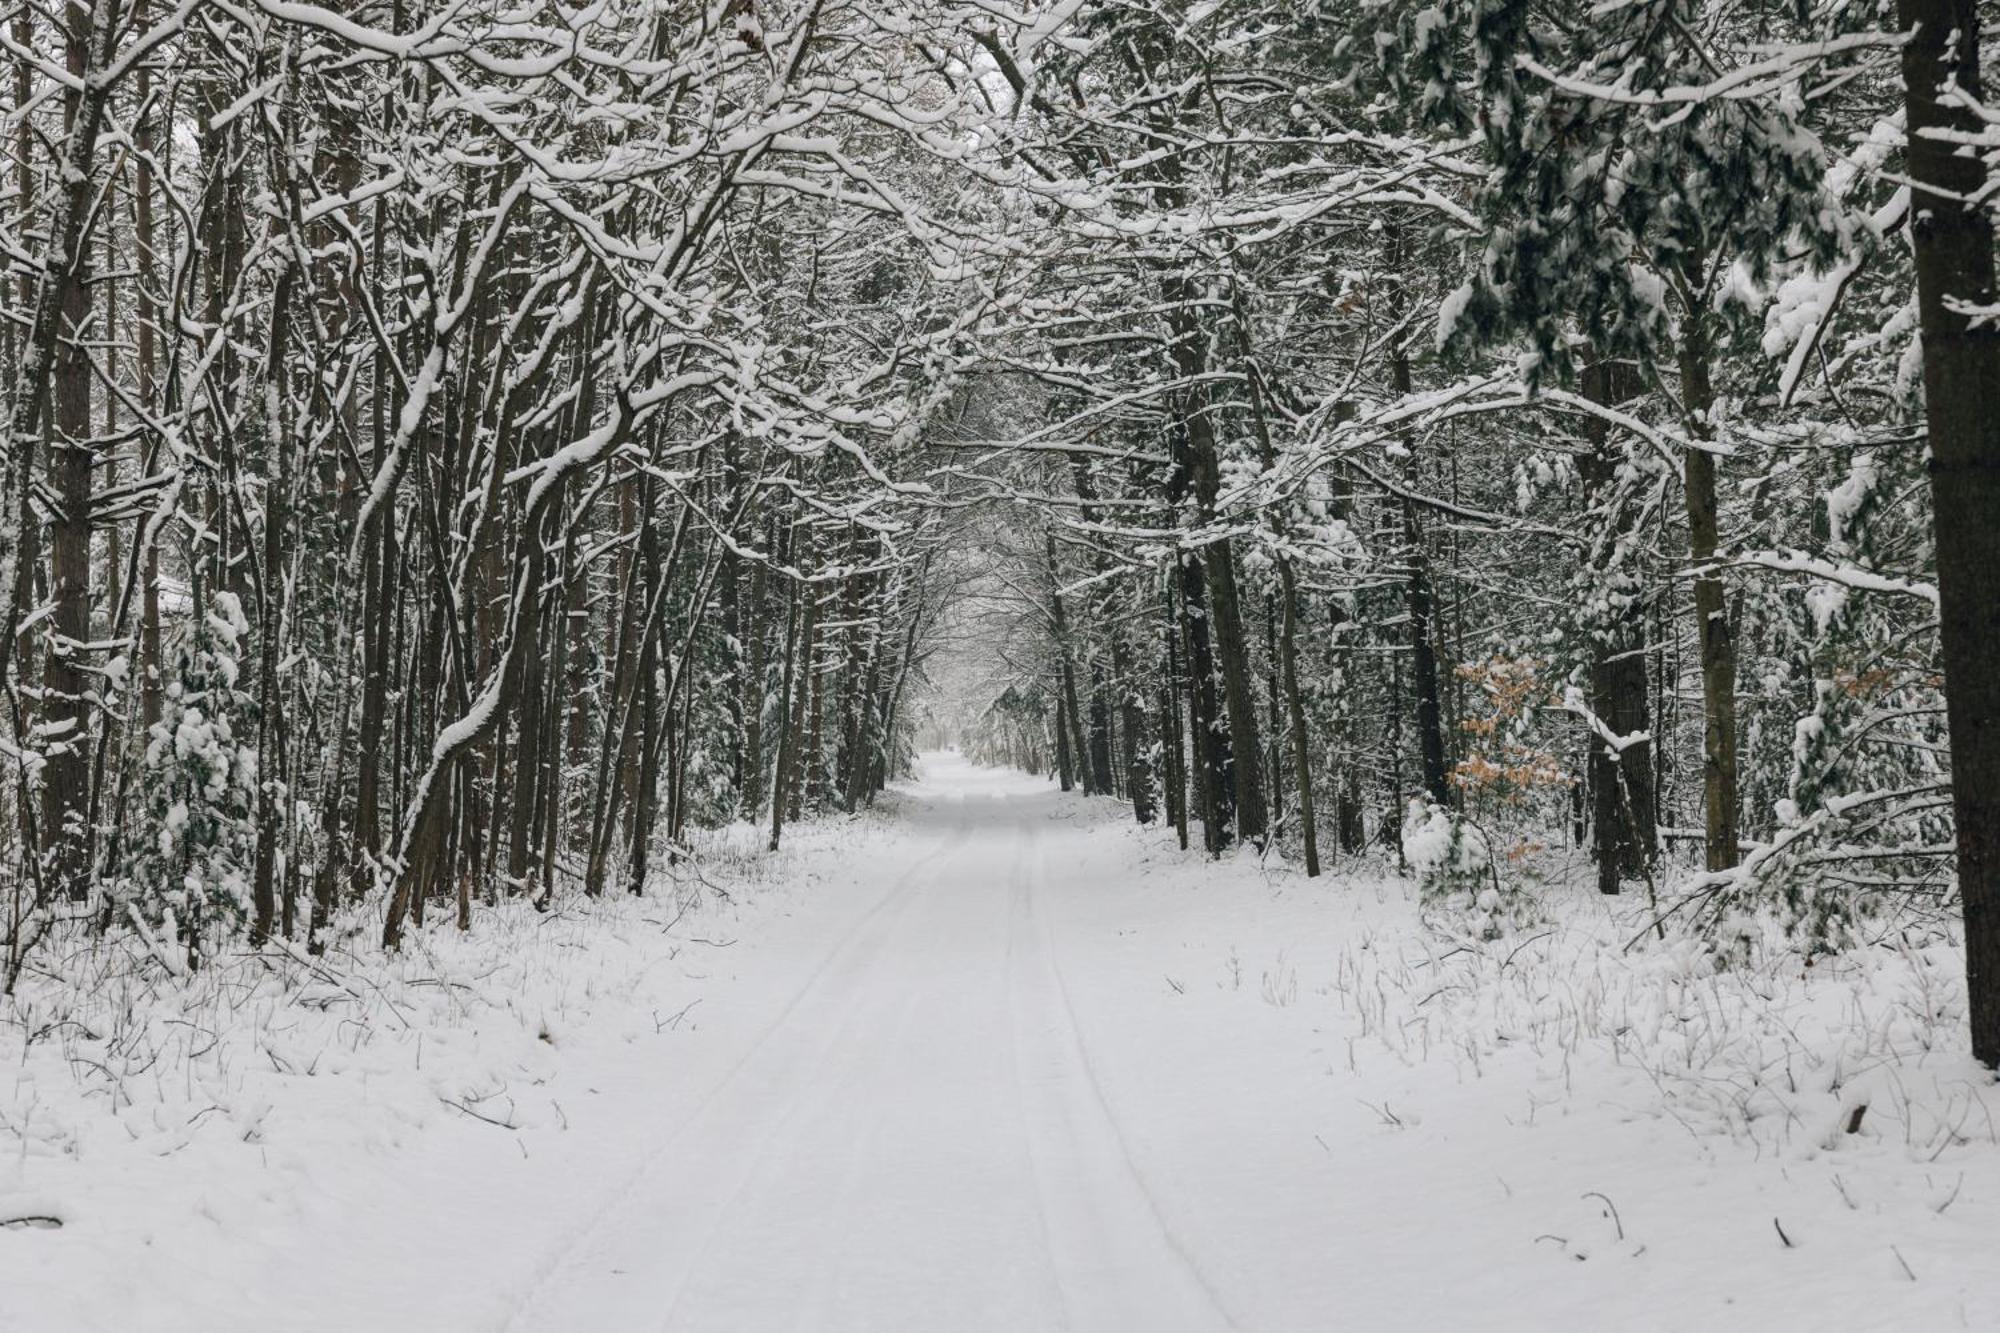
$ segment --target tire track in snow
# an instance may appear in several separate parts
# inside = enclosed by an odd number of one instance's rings
[[[941,1151],[935,1130],[948,1124],[972,1141],[987,1140],[1010,1106],[1003,1052],[1010,978],[1003,950],[1006,901],[999,840],[1022,827],[1006,803],[988,799],[962,807],[973,833],[949,849],[950,860],[928,864],[924,881],[888,925],[857,976],[839,1028],[822,1036],[822,1058],[802,1073],[779,1123],[759,1127],[723,1150],[755,1158],[735,1172],[727,1197],[702,1209],[704,1225],[659,1319],[658,1329],[882,1329],[1048,1329],[1046,1317],[994,1323],[995,1309],[969,1300],[984,1280],[1019,1281],[1002,1236],[998,1251],[972,1246],[947,1213],[953,1203],[987,1215],[1027,1201],[1016,1169],[1026,1144],[975,1153],[971,1167]],[[885,1249],[881,1222],[908,1205],[925,1217],[944,1207],[938,1232],[896,1232]],[[936,1299],[940,1275],[950,1293],[945,1321],[901,1312]],[[940,1238],[946,1265],[933,1269],[923,1256],[938,1257],[932,1238]],[[878,1100],[885,1086],[905,1090],[892,1106]],[[978,1118],[958,1120],[971,1096]],[[953,1058],[967,1051],[991,1053],[962,1063]],[[914,1139],[891,1138],[891,1123]],[[1059,1309],[1051,1283],[1046,1308]]]
[[[708,1207],[701,1243],[679,1265],[679,1276],[656,1325],[658,1333],[667,1333],[676,1325],[696,1276],[701,1273],[729,1231],[728,1220],[740,1209],[753,1187],[772,1183],[772,1160],[782,1147],[796,1158],[798,1145],[790,1136],[803,1120],[842,1101],[842,1095],[861,1079],[862,1069],[853,1059],[856,1037],[881,998],[874,986],[860,986],[845,1004],[835,1032],[820,1048],[820,1056],[797,1082],[776,1118],[759,1132],[754,1147],[741,1162],[726,1196]],[[823,1321],[816,1316],[828,1308],[837,1261],[823,1248],[819,1255],[814,1305],[795,1314],[797,1328],[814,1328]],[[843,1204],[855,1195],[864,1173],[874,1133],[864,1130],[859,1144],[848,1142],[838,1201]],[[878,941],[877,954],[905,917],[919,895],[911,894]],[[916,1002],[905,998],[896,1021],[897,1031],[907,1028]],[[848,1066],[830,1078],[826,1072],[843,1060]]]
[[[821,1247],[813,1265],[813,1276],[806,1286],[808,1305],[797,1314],[796,1327],[802,1331],[819,1329],[829,1324],[828,1314],[835,1306],[841,1276],[847,1257],[844,1245],[830,1244]],[[847,1215],[854,1200],[865,1194],[869,1170],[885,1131],[879,1116],[865,1119],[857,1139],[846,1158],[833,1212],[837,1215]],[[898,1038],[908,1031],[917,1011],[917,997],[905,996],[895,1024]],[[859,1080],[859,1068],[849,1069],[850,1084]]]
[[[1207,1333],[1239,1327],[1160,1206],[1107,1099],[1077,1021],[1039,896],[1051,888],[1049,802],[986,799],[924,811],[917,832],[956,818],[940,845],[915,861],[852,925],[751,1047],[650,1154],[636,1177],[572,1236],[508,1319],[508,1329],[903,1330],[1107,1333]]]
[[[1046,1268],[1048,1282],[1054,1287],[1061,1331],[1070,1329],[1069,1308],[1056,1262],[1057,1244],[1051,1225],[1049,1201],[1051,1186],[1047,1153],[1035,1151],[1035,1120],[1023,1067],[1024,1027],[1026,1023],[1022,990],[1017,980],[1028,966],[1024,948],[1032,935],[1032,916],[1027,891],[1029,828],[1024,822],[1015,841],[1014,869],[1010,875],[1005,973],[1009,981],[1009,1071],[1014,1094],[1014,1112],[1023,1136],[1036,1195],[1038,1239]]]
[[[896,908],[891,920],[907,911],[929,870],[969,840],[972,828],[962,814],[937,847],[917,859],[878,900],[855,920],[776,1016],[731,1067],[649,1154],[628,1182],[613,1192],[537,1271],[500,1328],[502,1333],[516,1333],[538,1327],[565,1328],[573,1326],[558,1313],[538,1324],[527,1321],[542,1313],[537,1307],[551,1285],[577,1267],[588,1242],[599,1237],[618,1210],[635,1199],[672,1162],[683,1139],[710,1114],[720,1100],[733,1092],[816,992],[847,977],[862,974],[883,947],[891,930],[869,931]],[[843,1007],[843,1025],[866,992],[851,988]],[[794,1103],[804,1097],[812,1081],[800,1081],[781,1115],[788,1115]]]
[[[1056,953],[1051,925],[1037,904],[1037,886],[1047,878],[1046,834],[1028,827],[1012,880],[1015,899],[1009,949],[1015,977],[1016,1041],[1030,1040],[1049,1069],[1049,1077],[1021,1087],[1024,1110],[1044,1127],[1044,1136],[1033,1152],[1044,1223],[1069,1326],[1095,1330],[1240,1329],[1217,1290],[1162,1209],[1106,1096],[1081,1032]],[[1143,1265],[1155,1268],[1143,1291],[1089,1279]],[[1143,1323],[1131,1320],[1130,1301],[1159,1302],[1169,1301],[1160,1314]],[[1079,1178],[1094,1187],[1078,1194]],[[1101,1309],[1108,1294],[1120,1303]]]

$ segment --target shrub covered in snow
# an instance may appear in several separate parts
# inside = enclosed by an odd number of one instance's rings
[[[200,957],[204,937],[215,927],[240,923],[249,906],[258,759],[255,743],[256,702],[239,684],[238,659],[249,628],[237,596],[218,590],[187,633],[165,687],[161,717],[149,731],[139,788],[149,835],[128,847],[119,888],[137,925],[186,944],[190,958]]]
[[[1476,894],[1488,885],[1493,858],[1483,835],[1467,821],[1442,805],[1420,798],[1411,800],[1407,809],[1402,835],[1404,854],[1420,880],[1426,900],[1442,899],[1458,893]]]
[[[1402,831],[1404,855],[1417,875],[1425,908],[1443,910],[1455,930],[1461,926],[1482,938],[1495,938],[1523,920],[1530,906],[1528,898],[1503,883],[1489,838],[1474,822],[1446,807],[1424,799],[1410,801]]]

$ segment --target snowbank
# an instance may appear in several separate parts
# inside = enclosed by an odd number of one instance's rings
[[[1156,835],[1109,833],[1080,878],[1102,889],[1068,903],[1064,950],[1085,1032],[1139,1161],[1155,1161],[1162,1206],[1239,1299],[1238,1324],[1255,1329],[1388,1328],[1879,1329],[2000,1327],[2000,1273],[1989,1257],[2000,1224],[2000,1091],[1967,1052],[1962,951],[1947,939],[1900,939],[1807,968],[1796,955],[1772,955],[1758,967],[1717,973],[1695,946],[1646,936],[1643,902],[1599,898],[1581,856],[1534,904],[1537,923],[1490,940],[1426,927],[1419,886],[1379,860],[1346,860],[1319,882],[1242,857],[1215,866],[1191,861]]]

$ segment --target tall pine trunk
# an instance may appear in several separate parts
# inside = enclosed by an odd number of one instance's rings
[[[1639,877],[1651,866],[1657,846],[1652,785],[1652,742],[1649,736],[1615,748],[1594,732],[1590,739],[1588,775],[1592,799],[1592,839],[1601,893],[1617,894],[1623,879]],[[1650,725],[1644,637],[1644,606],[1637,602],[1611,611],[1609,622],[1591,625],[1590,708],[1605,727],[1623,739],[1647,732]],[[1609,502],[1617,467],[1606,422],[1591,417],[1583,428],[1591,448],[1578,464],[1588,505]],[[1583,392],[1595,402],[1613,406],[1637,394],[1637,376],[1623,363],[1599,362],[1585,369]],[[1624,529],[1623,513],[1613,512],[1600,524],[1604,532],[1590,566],[1600,578],[1606,574]]]
[[[1415,501],[1406,494],[1399,505],[1407,559],[1406,596],[1412,664],[1412,676],[1423,789],[1431,800],[1441,805],[1449,800],[1442,723],[1439,678],[1434,639],[1435,602],[1432,590],[1427,545]],[[1392,386],[1398,395],[1407,399],[1412,390],[1412,374],[1406,346],[1398,341],[1391,357]],[[1406,431],[1401,441],[1406,454],[1405,481],[1413,492],[1417,481],[1415,437]]]
[[[1917,191],[1912,210],[1936,542],[1940,621],[1952,760],[1959,884],[1965,919],[1969,1009],[1973,1054],[1988,1066],[2000,1066],[2000,674],[1992,659],[2000,638],[2000,415],[1990,399],[2000,381],[2000,325],[1975,322],[1953,302],[1991,309],[1996,300],[1993,228],[1983,207],[1964,204],[1986,185],[1981,160],[1940,135],[1955,135],[1962,142],[1982,129],[1973,111],[1939,99],[1940,85],[1953,83],[1976,104],[1981,99],[1980,6],[1973,0],[1898,0],[1899,21],[1916,32],[1901,54],[1907,104],[1909,174]]]

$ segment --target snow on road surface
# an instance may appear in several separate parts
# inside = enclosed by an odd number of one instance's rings
[[[61,1214],[62,1229],[0,1228],[0,1330],[302,1330],[1088,1331],[1467,1329],[2000,1328],[2000,1155],[1990,1083],[1964,1057],[1954,949],[1914,946],[1852,966],[1715,976],[1683,949],[1623,953],[1631,918],[1583,893],[1558,891],[1548,923],[1496,942],[1456,940],[1418,922],[1413,890],[1378,861],[1314,882],[1246,855],[1215,865],[1046,782],[932,754],[893,818],[792,829],[789,851],[682,916],[671,902],[607,903],[546,922],[526,913],[466,939],[438,928],[404,962],[304,1004],[175,1001],[206,1032],[183,1086],[135,1072],[104,1086],[102,1039],[0,1031],[17,1086],[0,1085],[0,1129],[22,1143],[0,1163],[0,1215]]]
[[[1144,1174],[1103,1094],[1051,948],[1047,898],[1072,887],[1073,868],[1051,869],[1050,845],[1064,846],[1045,787],[936,758],[930,766],[940,796],[910,816],[909,834],[930,848],[844,929],[781,1014],[693,1114],[669,1130],[632,1185],[567,1246],[512,1328],[825,1329],[1224,1329],[1236,1326]]]

